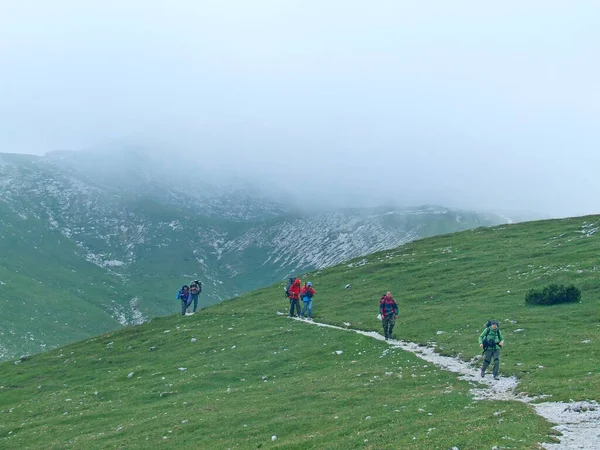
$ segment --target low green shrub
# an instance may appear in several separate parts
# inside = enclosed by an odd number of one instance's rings
[[[551,305],[563,303],[575,303],[579,302],[581,298],[581,291],[572,284],[568,286],[555,284],[551,284],[540,290],[532,289],[526,294],[525,299],[526,304],[531,305]]]

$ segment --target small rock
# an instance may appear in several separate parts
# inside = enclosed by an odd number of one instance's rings
[[[191,338],[191,342],[193,343],[197,341],[197,339],[195,338]]]
[[[588,340],[584,340],[580,343],[588,344],[592,342],[591,340],[587,339]]]
[[[344,352],[343,351],[339,350],[335,352],[336,354],[340,355]]]
[[[438,335],[441,335],[445,333],[446,332],[440,330],[439,332],[438,330],[436,334]]]
[[[371,418],[371,416],[366,416],[365,420],[370,420]]]
[[[182,367],[178,368],[179,371],[183,371],[182,372],[187,370],[187,368]]]
[[[275,435],[274,434],[271,438],[272,441],[276,441],[277,440],[277,436]]]
[[[128,378],[132,378],[134,374],[134,372],[130,372],[127,377]]]
[[[149,351],[151,352],[157,350],[157,347],[153,346],[151,347],[150,347]]]
[[[236,349],[236,346],[235,345],[230,348],[235,349]]]

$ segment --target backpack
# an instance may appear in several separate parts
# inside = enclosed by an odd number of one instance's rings
[[[488,336],[491,330],[492,321],[488,321],[485,326],[487,327],[486,333],[482,340],[482,343],[484,347],[484,352],[487,347],[494,347],[498,344],[492,339],[488,340]],[[499,322],[495,321],[494,322],[497,326],[497,330],[499,330],[500,326]]]
[[[199,295],[202,291],[202,283],[200,281],[196,280],[195,280],[190,284],[190,288],[194,285],[196,285],[198,289],[198,293]]]
[[[296,279],[295,277],[290,277],[287,284],[285,288],[285,293],[286,297],[290,298],[290,292],[289,290],[292,285]]]

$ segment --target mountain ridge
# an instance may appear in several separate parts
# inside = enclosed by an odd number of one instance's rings
[[[391,209],[387,207],[302,211],[244,190],[245,185],[231,186],[226,190],[199,181],[196,192],[191,184],[186,190],[166,179],[127,177],[128,168],[143,160],[148,172],[168,170],[135,154],[122,154],[119,159],[90,155],[67,152],[43,157],[0,153],[0,252],[7,257],[0,264],[0,301],[6,304],[20,298],[33,305],[41,302],[56,309],[72,308],[81,322],[80,331],[73,332],[67,325],[60,332],[50,314],[41,314],[34,305],[30,317],[22,310],[9,309],[19,318],[0,323],[16,334],[4,346],[13,349],[0,356],[4,358],[84,337],[86,324],[96,331],[91,311],[99,308],[105,317],[99,321],[107,329],[170,313],[177,308],[173,292],[183,283],[195,277],[205,282],[200,304],[206,306],[308,270],[327,267],[348,259],[429,236],[500,223],[504,220],[496,216],[429,205],[421,207]],[[23,339],[33,322],[39,325],[39,335],[46,326],[56,330],[55,337]],[[42,294],[30,295],[21,284],[37,278],[46,288]],[[51,268],[61,271],[66,267],[68,271],[56,281]],[[92,309],[82,308],[82,302],[87,302]]]

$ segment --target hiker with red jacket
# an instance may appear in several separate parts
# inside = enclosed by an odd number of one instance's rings
[[[290,297],[289,295],[290,301],[290,317],[295,317],[294,310],[296,308],[298,318],[300,315],[300,307],[299,298],[301,290],[301,281],[298,277],[292,284],[289,289]]]
[[[392,338],[392,331],[395,324],[395,320],[398,316],[399,313],[397,304],[393,298],[389,290],[385,295],[381,297],[379,308],[382,317],[382,321],[385,338],[387,340]]]
[[[308,320],[312,320],[312,297],[314,296],[315,292],[311,282],[307,282],[304,286],[301,291],[301,296],[304,306],[301,313],[301,316],[304,317],[306,312],[308,312]]]

